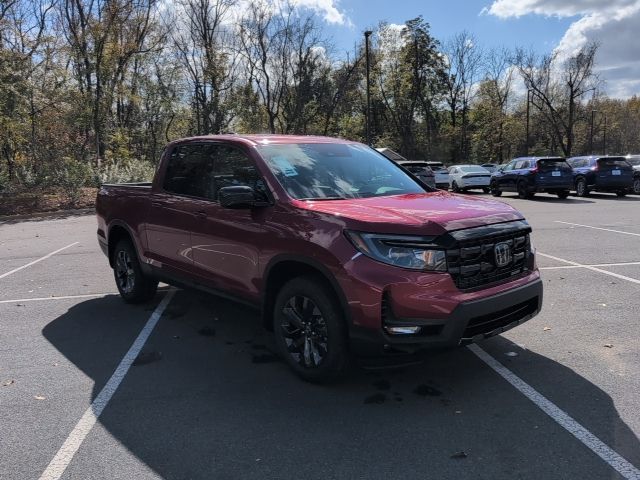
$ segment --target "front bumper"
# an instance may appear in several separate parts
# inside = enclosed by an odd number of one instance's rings
[[[388,310],[384,321],[387,326],[419,325],[423,327],[421,333],[416,335],[388,335],[383,328],[376,329],[353,325],[350,332],[352,350],[357,356],[379,358],[404,357],[427,350],[449,348],[474,342],[499,334],[533,318],[541,310],[543,295],[543,285],[537,273],[534,280],[521,286],[509,288],[509,283],[501,286],[507,290],[484,297],[459,303],[446,318],[398,318],[392,308]]]

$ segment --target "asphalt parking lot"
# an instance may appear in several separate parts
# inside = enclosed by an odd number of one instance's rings
[[[0,479],[171,479],[332,478],[607,479],[640,479],[640,197],[601,194],[582,199],[539,195],[533,200],[520,200],[508,193],[500,199],[521,209],[534,228],[533,239],[546,288],[543,312],[528,323],[474,347],[434,354],[425,364],[399,370],[372,371],[356,368],[338,385],[320,386],[300,382],[273,354],[272,338],[261,329],[257,314],[240,305],[198,293],[162,288],[152,305],[134,306],[124,304],[116,294],[111,271],[97,244],[93,215],[71,215],[0,223]]]

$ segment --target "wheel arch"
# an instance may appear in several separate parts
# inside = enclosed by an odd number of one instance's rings
[[[108,249],[108,258],[110,266],[113,268],[113,256],[116,244],[123,239],[129,239],[138,253],[138,250],[134,235],[126,224],[119,222],[114,222],[109,227],[107,235]]]
[[[348,330],[352,323],[351,316],[346,296],[332,272],[324,265],[316,260],[306,257],[291,255],[280,255],[271,260],[265,269],[261,307],[263,325],[267,330],[272,330],[273,314],[277,293],[288,280],[304,275],[314,275],[324,283],[336,297],[344,313]]]

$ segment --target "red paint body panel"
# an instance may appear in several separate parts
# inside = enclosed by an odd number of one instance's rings
[[[269,269],[281,259],[296,259],[307,264],[317,266],[336,288],[350,321],[350,334],[364,329],[368,335],[387,343],[394,341],[382,333],[382,302],[385,295],[395,316],[405,319],[419,319],[446,324],[466,304],[501,297],[496,306],[509,304],[507,293],[540,283],[537,267],[522,276],[471,292],[459,291],[449,273],[431,273],[405,269],[384,264],[359,253],[344,234],[345,230],[404,235],[439,236],[452,231],[524,219],[518,211],[501,202],[439,191],[416,194],[329,201],[299,201],[289,197],[254,147],[271,143],[354,143],[343,140],[320,137],[272,135],[221,135],[184,139],[167,145],[152,186],[105,185],[100,189],[97,200],[98,231],[103,246],[113,242],[110,236],[115,226],[125,228],[134,242],[142,262],[154,271],[178,276],[208,288],[222,291],[252,303],[266,305],[272,300],[264,297]],[[175,145],[204,142],[220,142],[238,147],[254,162],[273,198],[273,206],[240,210],[222,208],[218,202],[166,193],[162,189],[168,156]],[[459,337],[442,342],[456,345]]]

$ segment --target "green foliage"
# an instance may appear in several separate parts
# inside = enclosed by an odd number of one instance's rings
[[[75,205],[81,197],[83,187],[90,186],[93,175],[93,171],[90,165],[85,162],[67,157],[63,157],[61,162],[57,165],[55,181],[56,185],[62,187],[64,193],[71,205]]]
[[[108,183],[148,182],[152,180],[155,170],[151,162],[131,160],[116,162],[105,162],[95,176],[97,184]]]

